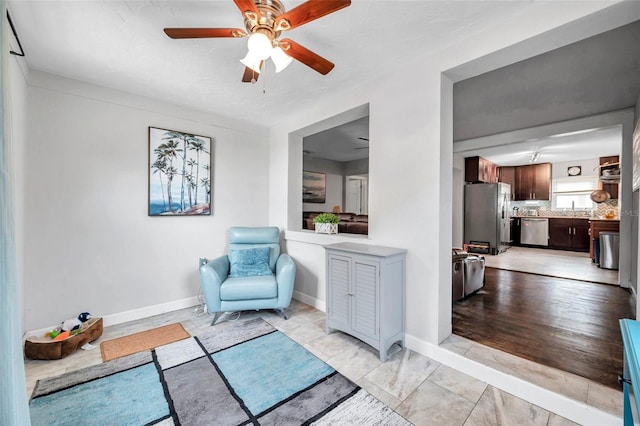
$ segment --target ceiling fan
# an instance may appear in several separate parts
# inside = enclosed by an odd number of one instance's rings
[[[288,38],[278,39],[282,31],[287,31],[351,5],[351,0],[309,0],[292,9],[287,11],[279,0],[233,0],[243,14],[246,31],[238,28],[165,28],[164,32],[172,39],[207,38],[233,38],[248,37],[248,54],[241,61],[245,66],[245,71],[242,78],[242,82],[255,82],[265,60],[271,57],[278,72],[285,68],[295,59],[325,76],[335,67],[333,63]]]

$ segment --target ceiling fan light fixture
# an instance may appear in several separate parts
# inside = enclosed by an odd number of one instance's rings
[[[246,56],[242,59],[240,61],[241,63],[252,70],[257,73],[260,73],[261,63],[262,65],[262,60],[256,57],[252,52],[253,51],[249,51]]]
[[[271,39],[265,34],[260,32],[256,32],[251,35],[248,39],[247,46],[248,44],[249,53],[260,60],[266,59],[272,54],[273,48]]]
[[[285,53],[281,47],[277,46],[273,50],[271,54],[271,58],[275,64],[276,70],[275,68],[276,73],[277,73],[283,70],[292,62],[293,58]]]

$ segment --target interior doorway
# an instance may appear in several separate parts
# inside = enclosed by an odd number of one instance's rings
[[[368,215],[368,176],[346,176],[346,196],[345,203],[346,211],[362,215]]]

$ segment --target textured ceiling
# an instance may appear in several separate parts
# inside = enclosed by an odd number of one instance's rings
[[[325,77],[295,61],[283,72],[275,75],[271,62],[256,84],[240,83],[244,67],[239,61],[246,53],[246,39],[207,39],[171,40],[162,32],[165,27],[243,27],[243,18],[232,0],[185,1],[166,0],[88,0],[80,1],[58,0],[14,0],[6,2],[26,54],[25,60],[30,68],[132,93],[266,126],[274,125],[288,112],[311,104],[312,100],[330,91],[340,91],[393,72],[404,63],[473,38],[474,34],[497,27],[512,18],[525,16],[534,8],[544,5],[548,1],[447,1],[399,1],[353,0],[351,6],[283,34],[335,63],[335,69]],[[347,150],[341,160],[360,158],[369,154],[365,143],[356,138],[368,136],[368,118],[305,140],[305,148],[322,156],[323,144],[332,141],[334,151]],[[338,138],[355,140],[355,145],[336,146]],[[298,0],[283,0],[285,7],[290,9],[302,3]]]
[[[303,139],[303,154],[313,157],[343,162],[369,158],[369,117],[367,116],[348,123],[308,136]]]
[[[469,139],[614,111],[635,106],[640,92],[640,20],[629,24],[481,75],[454,84],[454,141]]]
[[[325,77],[296,61],[280,74],[275,74],[271,63],[256,85],[240,82],[244,67],[239,61],[246,53],[246,39],[209,39],[171,40],[162,32],[165,27],[243,27],[243,18],[232,0],[191,1],[120,0],[86,1],[50,0],[15,0],[6,2],[26,53],[26,60],[30,68],[247,121],[269,127],[288,112],[325,93],[353,87],[368,79],[392,72],[404,62],[445,48],[530,10],[546,2],[518,1],[381,1],[353,0],[351,6],[283,34],[335,63],[336,68]],[[301,1],[283,0],[287,10],[297,6]]]
[[[540,152],[537,163],[553,163],[593,159],[603,156],[620,155],[622,146],[622,130],[620,126],[614,126],[608,128],[594,129],[546,138],[531,140],[486,148],[457,152],[464,157],[481,156],[500,166],[510,166],[528,164],[533,152]]]

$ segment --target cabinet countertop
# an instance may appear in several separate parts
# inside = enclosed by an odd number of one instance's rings
[[[384,257],[388,257],[398,254],[406,253],[406,249],[379,246],[346,242],[324,245],[325,249],[341,250],[349,252]]]
[[[580,219],[592,221],[609,221],[607,222],[619,221],[619,218],[611,219],[600,218],[584,216],[548,216],[543,215],[539,216],[512,216],[515,220],[516,218],[525,219],[533,219],[537,218],[544,219]]]

